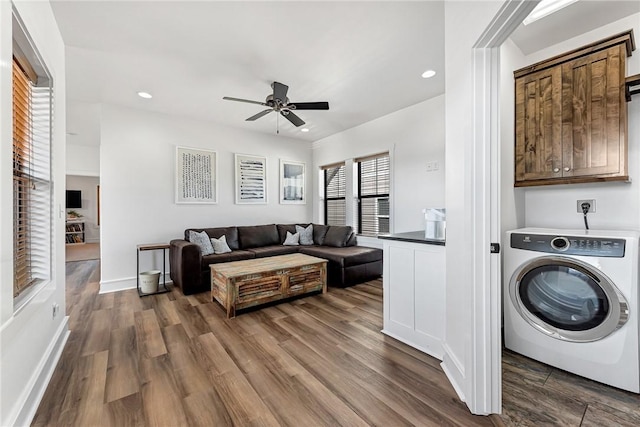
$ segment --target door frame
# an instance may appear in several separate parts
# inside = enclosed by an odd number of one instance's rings
[[[488,26],[473,46],[473,110],[472,183],[472,232],[472,277],[471,350],[467,366],[470,370],[466,403],[473,414],[501,413],[502,401],[501,350],[502,276],[500,254],[490,254],[491,242],[501,242],[500,201],[500,111],[499,104],[500,82],[500,47],[540,1],[506,0]]]

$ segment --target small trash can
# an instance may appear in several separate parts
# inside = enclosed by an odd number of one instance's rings
[[[425,238],[429,239],[444,240],[446,237],[446,208],[430,208],[422,210],[425,216]]]
[[[141,272],[139,275],[140,290],[144,293],[156,293],[158,290],[159,282],[159,278],[162,272],[158,270],[150,270],[152,271]]]

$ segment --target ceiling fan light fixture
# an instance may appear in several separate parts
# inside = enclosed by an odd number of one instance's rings
[[[426,79],[430,78],[436,75],[436,73],[434,70],[428,69],[430,70],[426,70],[421,76]]]
[[[153,97],[150,93],[142,91],[138,92],[137,93],[139,97],[146,99],[151,99]]]

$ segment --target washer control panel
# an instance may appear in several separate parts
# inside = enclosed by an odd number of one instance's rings
[[[572,255],[610,257],[624,257],[625,251],[625,239],[611,238],[601,238],[597,237],[545,235],[521,233],[512,233],[510,243],[512,248],[522,249],[532,251]]]

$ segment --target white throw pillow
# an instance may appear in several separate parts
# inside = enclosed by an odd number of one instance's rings
[[[200,248],[203,256],[209,255],[215,253],[210,239],[208,235],[205,231],[200,232],[196,232],[189,230],[189,241],[198,245]]]
[[[217,254],[229,253],[231,250],[226,241],[226,237],[227,236],[223,235],[221,237],[217,239],[215,238],[211,238],[211,242],[213,246],[214,253]]]
[[[300,235],[299,241],[300,245],[314,245],[313,236],[313,225],[311,224],[305,228],[298,225],[295,225],[296,233]]]
[[[286,238],[283,244],[284,245],[294,246],[299,245],[299,237],[300,237],[299,233],[292,234],[288,231],[287,230]]]

